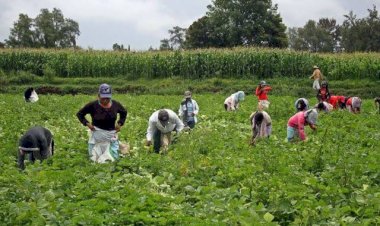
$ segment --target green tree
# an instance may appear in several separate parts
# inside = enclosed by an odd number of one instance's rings
[[[344,15],[346,19],[343,23],[341,30],[342,36],[342,40],[341,44],[343,49],[348,52],[361,51],[380,51],[380,20],[376,6],[373,6],[373,9],[368,9],[369,14],[368,17],[360,19],[356,18],[356,16],[351,10],[348,15]]]
[[[33,30],[33,19],[29,17],[25,14],[19,14],[19,18],[17,22],[15,22],[13,28],[11,28],[10,35],[8,40],[5,40],[6,45],[10,46],[11,47],[27,47],[31,48],[36,46],[35,37],[36,39],[35,34]]]
[[[162,50],[172,50],[172,46],[171,48],[169,39],[163,39],[160,41],[160,45],[159,49]]]
[[[6,40],[6,44],[11,47],[36,47],[53,48],[58,47],[63,48],[72,47],[76,47],[76,37],[80,35],[79,26],[77,22],[69,18],[65,19],[61,11],[61,10],[54,8],[52,12],[47,9],[41,9],[40,14],[34,19],[30,18],[25,14],[20,14],[18,20],[11,29],[11,33],[8,40]]]
[[[209,25],[209,19],[206,15],[196,21],[188,27],[186,34],[186,37],[184,45],[187,48],[205,48],[213,46],[214,45],[212,44],[217,42],[211,38],[210,35],[211,28]]]
[[[314,52],[334,52],[339,51],[339,46],[338,46],[340,38],[339,32],[341,28],[337,24],[335,19],[321,18],[317,23],[313,20],[309,20],[304,27],[300,28],[294,28],[288,29],[287,33],[289,40],[289,47],[296,50],[300,50]]]
[[[185,41],[185,37],[186,29],[184,28],[178,27],[180,26],[176,26],[174,27],[168,31],[170,35],[169,41],[173,49],[181,49],[184,47],[183,45]]]
[[[217,47],[229,47],[245,45],[246,46],[254,45],[259,46],[263,45],[273,47],[287,47],[288,43],[285,32],[286,28],[280,16],[277,12],[277,5],[272,6],[272,0],[236,0],[232,1],[228,0],[213,0],[211,5],[208,6],[208,11],[204,17],[195,22],[189,27],[189,31],[187,37],[193,48],[208,46]]]

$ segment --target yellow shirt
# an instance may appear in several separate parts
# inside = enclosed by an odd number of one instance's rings
[[[321,71],[318,69],[314,69],[314,71],[312,75],[311,74],[310,79],[311,79],[318,80],[316,79],[322,80],[323,78]]]

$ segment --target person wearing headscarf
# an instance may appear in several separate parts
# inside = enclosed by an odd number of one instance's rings
[[[313,66],[313,73],[309,78],[314,80],[312,88],[316,90],[319,90],[320,88],[320,80],[324,79],[323,78],[323,76],[318,66],[314,65],[316,66]]]
[[[297,112],[302,111],[308,110],[309,108],[309,103],[307,99],[305,98],[300,98],[298,99],[297,99],[295,103],[295,107]]]
[[[321,102],[315,105],[314,108],[318,110],[319,111],[325,111],[323,112],[328,113],[332,111],[333,109],[333,105],[332,105],[329,103],[325,101],[324,101],[322,102]]]
[[[53,135],[49,130],[45,128],[40,126],[30,128],[19,140],[18,155],[18,159],[17,163],[19,168],[23,170],[25,169],[24,158],[25,160],[25,155],[29,155],[29,161],[33,162],[37,159],[41,161],[48,158],[54,154],[54,146]]]
[[[225,99],[224,103],[224,107],[226,111],[233,111],[238,109],[239,107],[239,103],[245,99],[245,93],[243,91],[239,91],[235,93],[234,93]]]
[[[268,95],[267,94],[273,89],[265,82],[267,81],[261,81],[256,88],[255,93],[258,99],[258,101],[264,108],[265,109],[269,108],[270,101],[269,103],[268,99]]]
[[[349,112],[353,113],[357,114],[355,113],[360,113],[361,109],[362,100],[358,97],[349,97],[348,99],[347,97],[346,103],[345,101],[346,106],[349,111]]]
[[[192,100],[192,94],[190,91],[186,91],[184,94],[184,98],[181,103],[179,109],[179,116],[182,120],[185,126],[187,126],[192,129],[195,125],[197,122],[197,115],[199,111],[199,107],[197,103],[193,98]]]
[[[319,102],[323,102],[324,101],[329,102],[330,96],[331,96],[329,91],[328,82],[326,81],[322,81],[321,86],[322,87],[318,90],[317,97],[317,98]]]
[[[306,135],[304,129],[305,125],[309,125],[311,129],[316,130],[316,124],[318,116],[318,113],[316,109],[309,109],[311,110],[303,111],[299,112],[294,115],[288,120],[287,129],[287,138],[288,142],[293,141],[297,136],[300,140],[305,141],[306,139]]]
[[[163,153],[167,152],[168,147],[171,142],[171,135],[172,131],[176,131],[178,133],[184,129],[184,125],[177,115],[172,110],[168,109],[161,109],[156,111],[151,115],[149,119],[147,132],[146,137],[146,145],[149,146],[153,143],[153,148],[155,153],[160,153],[160,148],[163,147]]]
[[[35,92],[34,88],[31,87],[27,89],[24,93],[24,98],[26,102],[30,102],[33,103],[38,101],[39,99],[39,98],[36,91]]]
[[[110,85],[106,84],[102,84],[99,86],[98,99],[87,104],[83,108],[78,111],[77,116],[79,120],[82,124],[90,129],[90,133],[88,149],[91,160],[102,163],[108,160],[112,161],[119,158],[119,142],[117,134],[126,121],[127,115],[127,111],[119,102],[112,99],[112,90]],[[85,117],[88,113],[91,117],[91,123]],[[119,114],[119,120],[116,119]]]

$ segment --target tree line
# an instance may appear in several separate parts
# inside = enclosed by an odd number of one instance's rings
[[[367,51],[380,51],[380,18],[376,6],[368,10],[369,15],[364,18],[359,18],[351,11],[346,15],[343,23],[339,25],[334,18],[320,18],[319,21],[310,20],[302,27],[296,27],[288,28],[282,23],[282,19],[280,15],[277,11],[277,4],[273,6],[271,0],[257,0],[253,1],[239,0],[232,1],[226,0],[214,0],[213,5],[209,5],[207,14],[194,22],[187,28],[183,28],[176,26],[169,30],[170,38],[161,40],[160,50],[181,49],[210,48],[244,46],[257,46],[283,48],[313,52],[344,52]]]
[[[54,8],[51,12],[47,9],[41,9],[39,14],[34,18],[29,17],[27,14],[20,14],[18,19],[10,30],[9,38],[5,42],[5,46],[16,48],[63,48],[76,47],[76,38],[80,35],[79,24],[75,21],[69,18],[65,18],[61,10],[56,8]]]
[[[346,16],[342,24],[338,24],[334,18],[321,18],[317,21],[310,20],[302,27],[295,27],[287,28],[283,23],[276,4],[273,5],[271,0],[213,0],[212,4],[208,5],[206,14],[192,23],[188,28],[176,26],[168,30],[169,38],[165,38],[160,41],[160,50],[194,49],[203,48],[227,48],[241,46],[253,46],[277,48],[287,48],[295,50],[314,52],[331,52],[380,51],[380,18],[376,6],[368,10],[369,16],[359,19],[351,10]],[[54,8],[51,12],[47,9],[41,9],[40,14],[34,19],[25,14],[20,14],[18,19],[10,30],[9,38],[4,43],[0,43],[0,48],[8,47],[15,48],[62,48],[77,47],[76,38],[80,35],[79,24],[70,18],[65,18],[59,9]],[[126,49],[123,44],[114,43],[112,49],[119,51],[130,51],[130,45]],[[154,50],[151,46],[148,50]]]

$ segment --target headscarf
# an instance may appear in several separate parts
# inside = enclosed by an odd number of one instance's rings
[[[305,117],[307,122],[310,124],[315,125],[317,121],[318,115],[318,113],[316,109],[310,109],[312,110],[305,111],[304,114]]]
[[[243,91],[239,91],[233,94],[234,96],[234,101],[236,102],[243,101],[245,97],[245,93]]]

